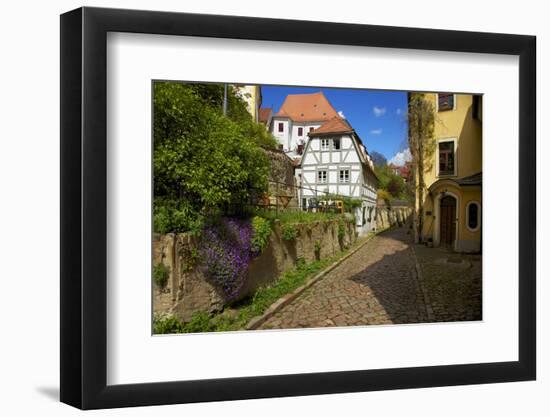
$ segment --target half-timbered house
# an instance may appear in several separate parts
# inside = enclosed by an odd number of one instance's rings
[[[298,181],[301,187],[300,192],[300,204],[303,209],[314,207],[329,196],[338,195],[349,197],[361,201],[361,205],[355,209],[356,226],[359,233],[364,234],[374,229],[378,179],[374,171],[374,165],[368,153],[359,136],[347,121],[339,116],[335,116],[307,134],[308,138],[297,173]]]

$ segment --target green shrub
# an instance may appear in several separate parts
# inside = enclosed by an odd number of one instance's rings
[[[316,240],[314,244],[314,249],[315,253],[319,254],[321,250],[321,242],[318,240]]]
[[[345,224],[343,220],[344,219],[339,219],[338,226],[338,240],[341,241],[344,239],[346,230],[345,229]]]
[[[153,212],[153,226],[154,232],[164,234],[172,232],[189,232],[193,234],[198,234],[204,225],[204,217],[191,206],[186,200],[178,199],[173,199],[166,197],[157,197],[154,199]]]
[[[254,195],[266,191],[270,167],[270,161],[262,146],[273,146],[275,141],[262,125],[255,122],[246,109],[246,104],[231,86],[228,93],[229,107],[228,115],[222,115],[223,84],[189,84],[159,81],[153,84],[153,156],[154,229],[159,233],[192,231],[198,228],[196,222],[200,223],[204,217],[210,219],[212,212],[221,211],[226,214],[235,207],[246,205]]]
[[[183,331],[186,333],[210,332],[216,330],[215,325],[211,322],[211,318],[209,314],[205,312],[195,312],[192,316],[190,321],[184,325]]]
[[[271,226],[269,221],[263,217],[255,216],[252,221],[253,234],[251,244],[253,251],[260,253],[267,247],[270,235],[271,235]]]
[[[181,333],[184,331],[184,327],[182,323],[173,315],[160,313],[153,316],[153,334],[166,334]]]
[[[165,287],[168,280],[169,274],[170,272],[170,268],[162,263],[153,266],[153,280],[156,285],[160,288],[164,288]]]
[[[293,240],[297,237],[298,231],[296,226],[292,224],[283,224],[282,229],[282,235],[283,239],[289,241]]]

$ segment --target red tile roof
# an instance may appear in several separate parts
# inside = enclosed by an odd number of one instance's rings
[[[307,134],[310,136],[314,136],[326,134],[343,133],[351,133],[354,131],[353,129],[346,120],[342,118],[337,115],[328,121],[324,123],[318,128]]]
[[[329,120],[338,115],[338,114],[324,95],[323,92],[308,94],[288,94],[279,111],[273,117],[286,117],[294,121],[300,122],[315,121],[324,121]]]
[[[259,121],[265,124],[269,119],[272,113],[272,109],[270,108],[260,108],[259,111]]]

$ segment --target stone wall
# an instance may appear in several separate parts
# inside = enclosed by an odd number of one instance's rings
[[[268,156],[270,161],[270,168],[268,182],[268,198],[263,204],[274,207],[278,206],[281,209],[298,207],[298,197],[294,172],[294,166],[292,160],[282,151],[274,149],[263,149]]]
[[[155,312],[167,312],[175,314],[184,321],[188,321],[194,313],[199,311],[212,312],[220,311],[224,305],[223,298],[213,286],[207,282],[199,266],[200,259],[197,259],[197,240],[186,234],[155,235],[153,243],[154,264],[163,263],[170,268],[168,283],[164,289],[154,288],[153,308]],[[316,259],[323,259],[334,255],[355,242],[358,237],[352,221],[345,222],[345,235],[341,241],[338,236],[338,221],[294,225],[297,231],[296,238],[289,241],[284,239],[281,225],[276,220],[267,246],[261,254],[253,260],[249,268],[247,283],[241,294],[241,298],[251,294],[259,287],[272,283],[285,272],[295,267],[300,258],[308,263]],[[316,246],[320,247],[320,251],[316,252]]]
[[[379,203],[376,208],[376,229],[379,230],[394,226],[400,226],[404,225],[409,222],[412,214],[412,208],[405,206],[389,206],[385,204],[381,204]]]

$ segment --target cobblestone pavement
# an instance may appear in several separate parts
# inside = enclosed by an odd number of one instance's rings
[[[428,248],[422,245],[415,245],[414,250],[422,270],[421,279],[421,284],[427,293],[427,298],[430,302],[436,321],[440,322],[447,321],[469,321],[482,319],[482,255],[456,254],[440,248]]]
[[[414,256],[410,248],[410,237],[404,227],[385,232],[373,238],[363,247],[264,323],[261,328],[268,329],[361,325],[424,322],[428,320],[422,292],[416,278]]]

